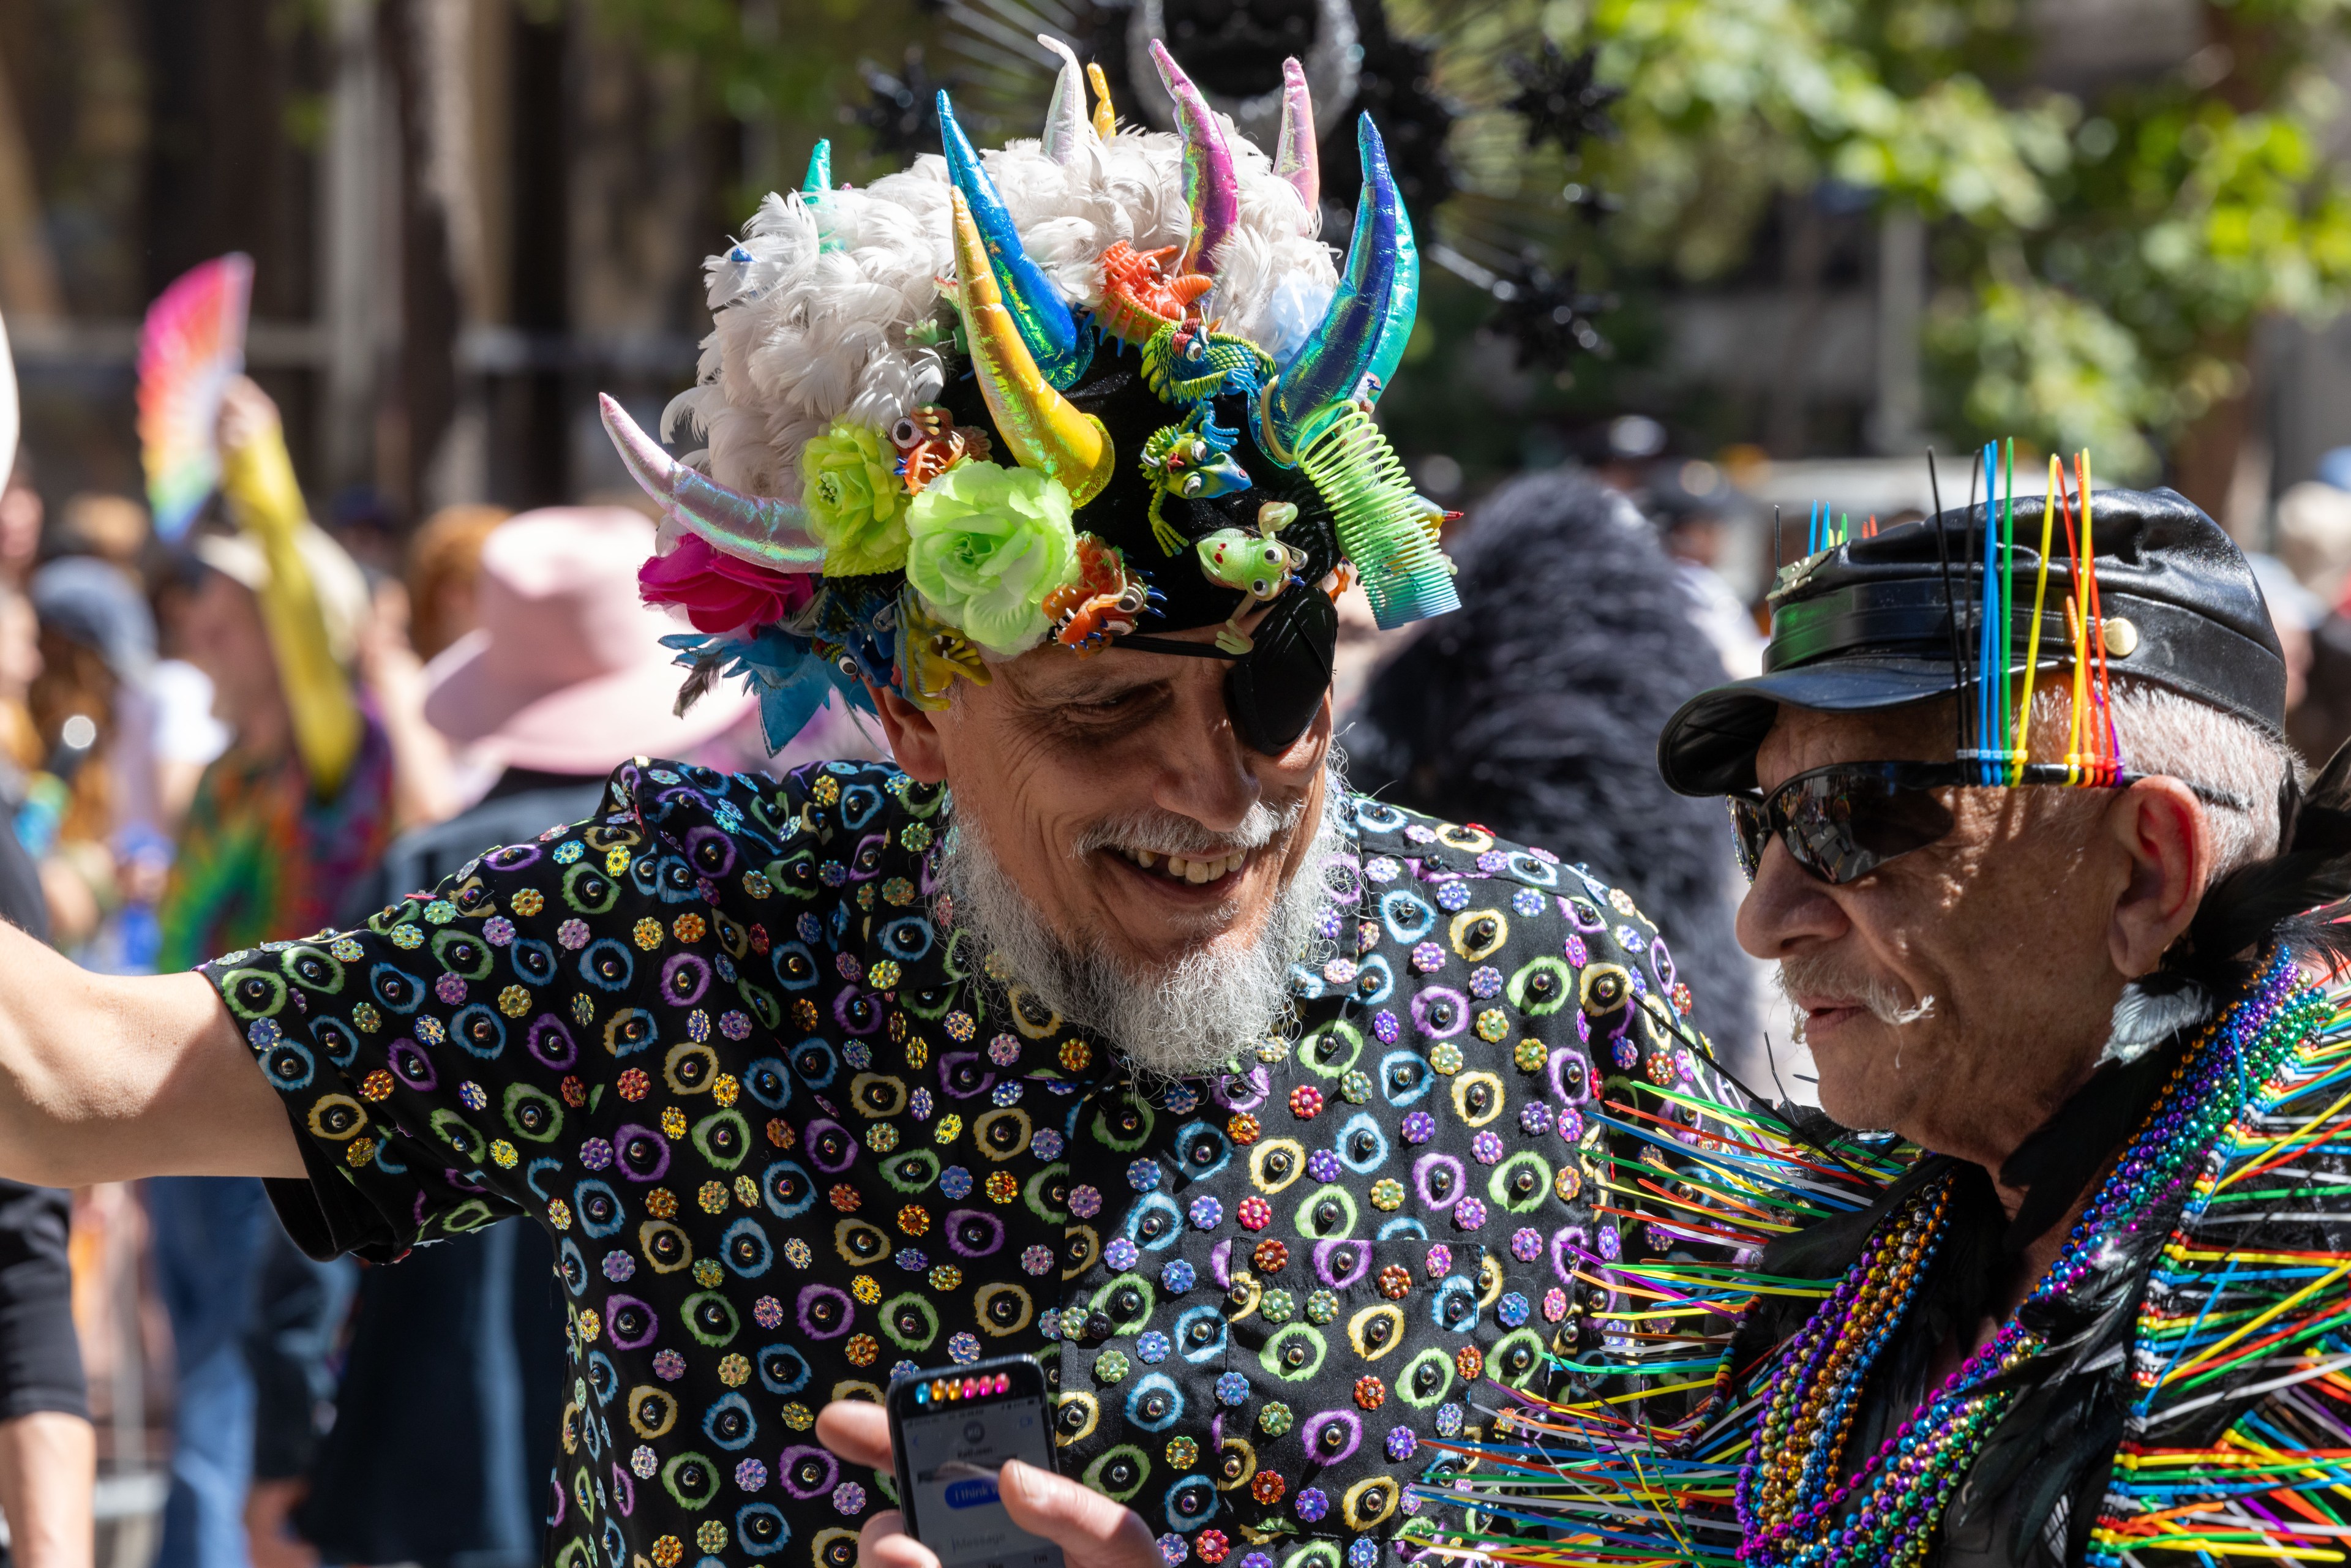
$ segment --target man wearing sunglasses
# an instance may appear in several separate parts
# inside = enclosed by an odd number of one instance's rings
[[[2344,1536],[2338,1456],[2351,1441],[2337,1256],[2351,1249],[2351,1133],[2330,1006],[2315,988],[2347,946],[2342,927],[2303,913],[2351,889],[2346,758],[2305,788],[2282,737],[2285,666],[2245,559],[2213,522],[2170,491],[2094,496],[2095,587],[2033,497],[1986,567],[1985,509],[1898,528],[1806,558],[1781,571],[1765,673],[1690,699],[1662,736],[1660,767],[1677,790],[1729,797],[1751,885],[1738,919],[1742,946],[1779,966],[1828,1116],[1846,1128],[1891,1130],[1907,1169],[1867,1207],[1775,1239],[1750,1267],[1767,1291],[1741,1322],[1729,1373],[1768,1435],[1717,1517],[1745,1563],[2039,1564],[2130,1562],[2148,1545],[2208,1553],[2199,1562],[2332,1552]]]

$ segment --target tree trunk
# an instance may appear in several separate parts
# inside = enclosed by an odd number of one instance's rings
[[[2168,456],[2169,484],[2215,518],[2238,529],[2246,527],[2245,519],[2231,517],[2231,492],[2238,476],[2240,463],[2246,455],[2256,408],[2249,358],[2250,329],[2239,329],[2207,344],[2206,350],[2215,358],[2245,369],[2236,392],[2215,402],[2174,438]]]
[[[392,66],[401,130],[401,323],[398,399],[405,451],[392,500],[399,511],[412,517],[433,504],[431,478],[455,415],[457,393],[456,346],[465,313],[460,289],[460,248],[479,249],[478,212],[468,210],[463,172],[471,149],[449,143],[465,139],[470,98],[462,49],[450,47],[453,26],[462,40],[463,0],[389,0],[381,12],[385,52]]]

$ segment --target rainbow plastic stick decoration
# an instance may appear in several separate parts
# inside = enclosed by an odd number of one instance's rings
[[[251,259],[239,253],[200,264],[169,286],[150,308],[142,329],[139,359],[139,429],[155,532],[167,540],[183,536],[220,479],[215,428],[226,382],[242,372],[252,276]]]
[[[2001,720],[2003,732],[2011,691],[2013,585],[2013,546],[2015,501],[2014,440],[2010,437],[2006,448],[2000,576],[2001,585],[1999,672],[2000,677],[2000,706],[1994,712]],[[2005,778],[2005,757],[1997,777]]]
[[[2011,752],[2014,761],[2011,783],[2021,783],[2030,753],[2030,721],[2049,573],[2053,532],[2058,497],[2064,486],[2062,462],[2053,455],[2050,457],[2048,484],[2041,534],[2033,607],[2028,632],[2028,649],[2022,697],[2018,703],[2015,734]]]
[[[2082,513],[2082,552],[2087,591],[2085,617],[2085,636],[2096,661],[2094,742],[2101,751],[2094,783],[2109,783],[2124,770],[2124,757],[2110,705],[2110,678],[2105,652],[2105,628],[2095,560],[2093,505],[2087,450],[2078,457]]]
[[[2069,590],[2064,600],[2064,615],[2073,664],[2073,684],[2066,761],[2069,785],[2083,783],[2082,737],[2087,706],[2088,653],[2085,643],[2081,602],[2081,566],[2072,497],[2061,497],[2069,558]],[[2077,488],[2075,493],[2086,507],[2086,490]]]
[[[2000,680],[2006,650],[1997,643],[2001,620],[2001,583],[1998,575],[1998,487],[1997,443],[1987,443],[1980,455],[1985,495],[1983,553],[1980,564],[1980,612],[1978,632],[1978,671],[1974,722],[1975,743],[1969,758],[1977,764],[1977,782],[1989,785],[1994,781],[1990,763],[1993,748],[1988,744],[2001,726],[2004,705],[1999,701]]]

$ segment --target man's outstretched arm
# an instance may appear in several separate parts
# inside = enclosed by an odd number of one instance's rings
[[[128,978],[90,974],[5,923],[0,923],[0,1175],[33,1184],[66,1186],[162,1175],[239,1175],[299,1178],[306,1173],[287,1114],[212,986],[199,974]]]

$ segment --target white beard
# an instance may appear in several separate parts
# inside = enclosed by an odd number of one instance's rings
[[[1198,1077],[1219,1071],[1238,1055],[1287,1030],[1293,1019],[1290,966],[1300,962],[1318,967],[1336,946],[1319,934],[1320,918],[1333,894],[1328,877],[1332,861],[1348,848],[1336,821],[1350,797],[1335,766],[1328,773],[1321,818],[1296,873],[1280,891],[1259,937],[1242,950],[1210,950],[1211,930],[1171,962],[1147,967],[1132,966],[1092,939],[1074,948],[1063,940],[969,824],[955,823],[942,845],[939,873],[957,934],[977,941],[976,952],[994,955],[1027,994],[1146,1074],[1171,1079]],[[1271,844],[1296,831],[1269,810],[1233,836]],[[1099,829],[1088,839],[1106,843]]]

